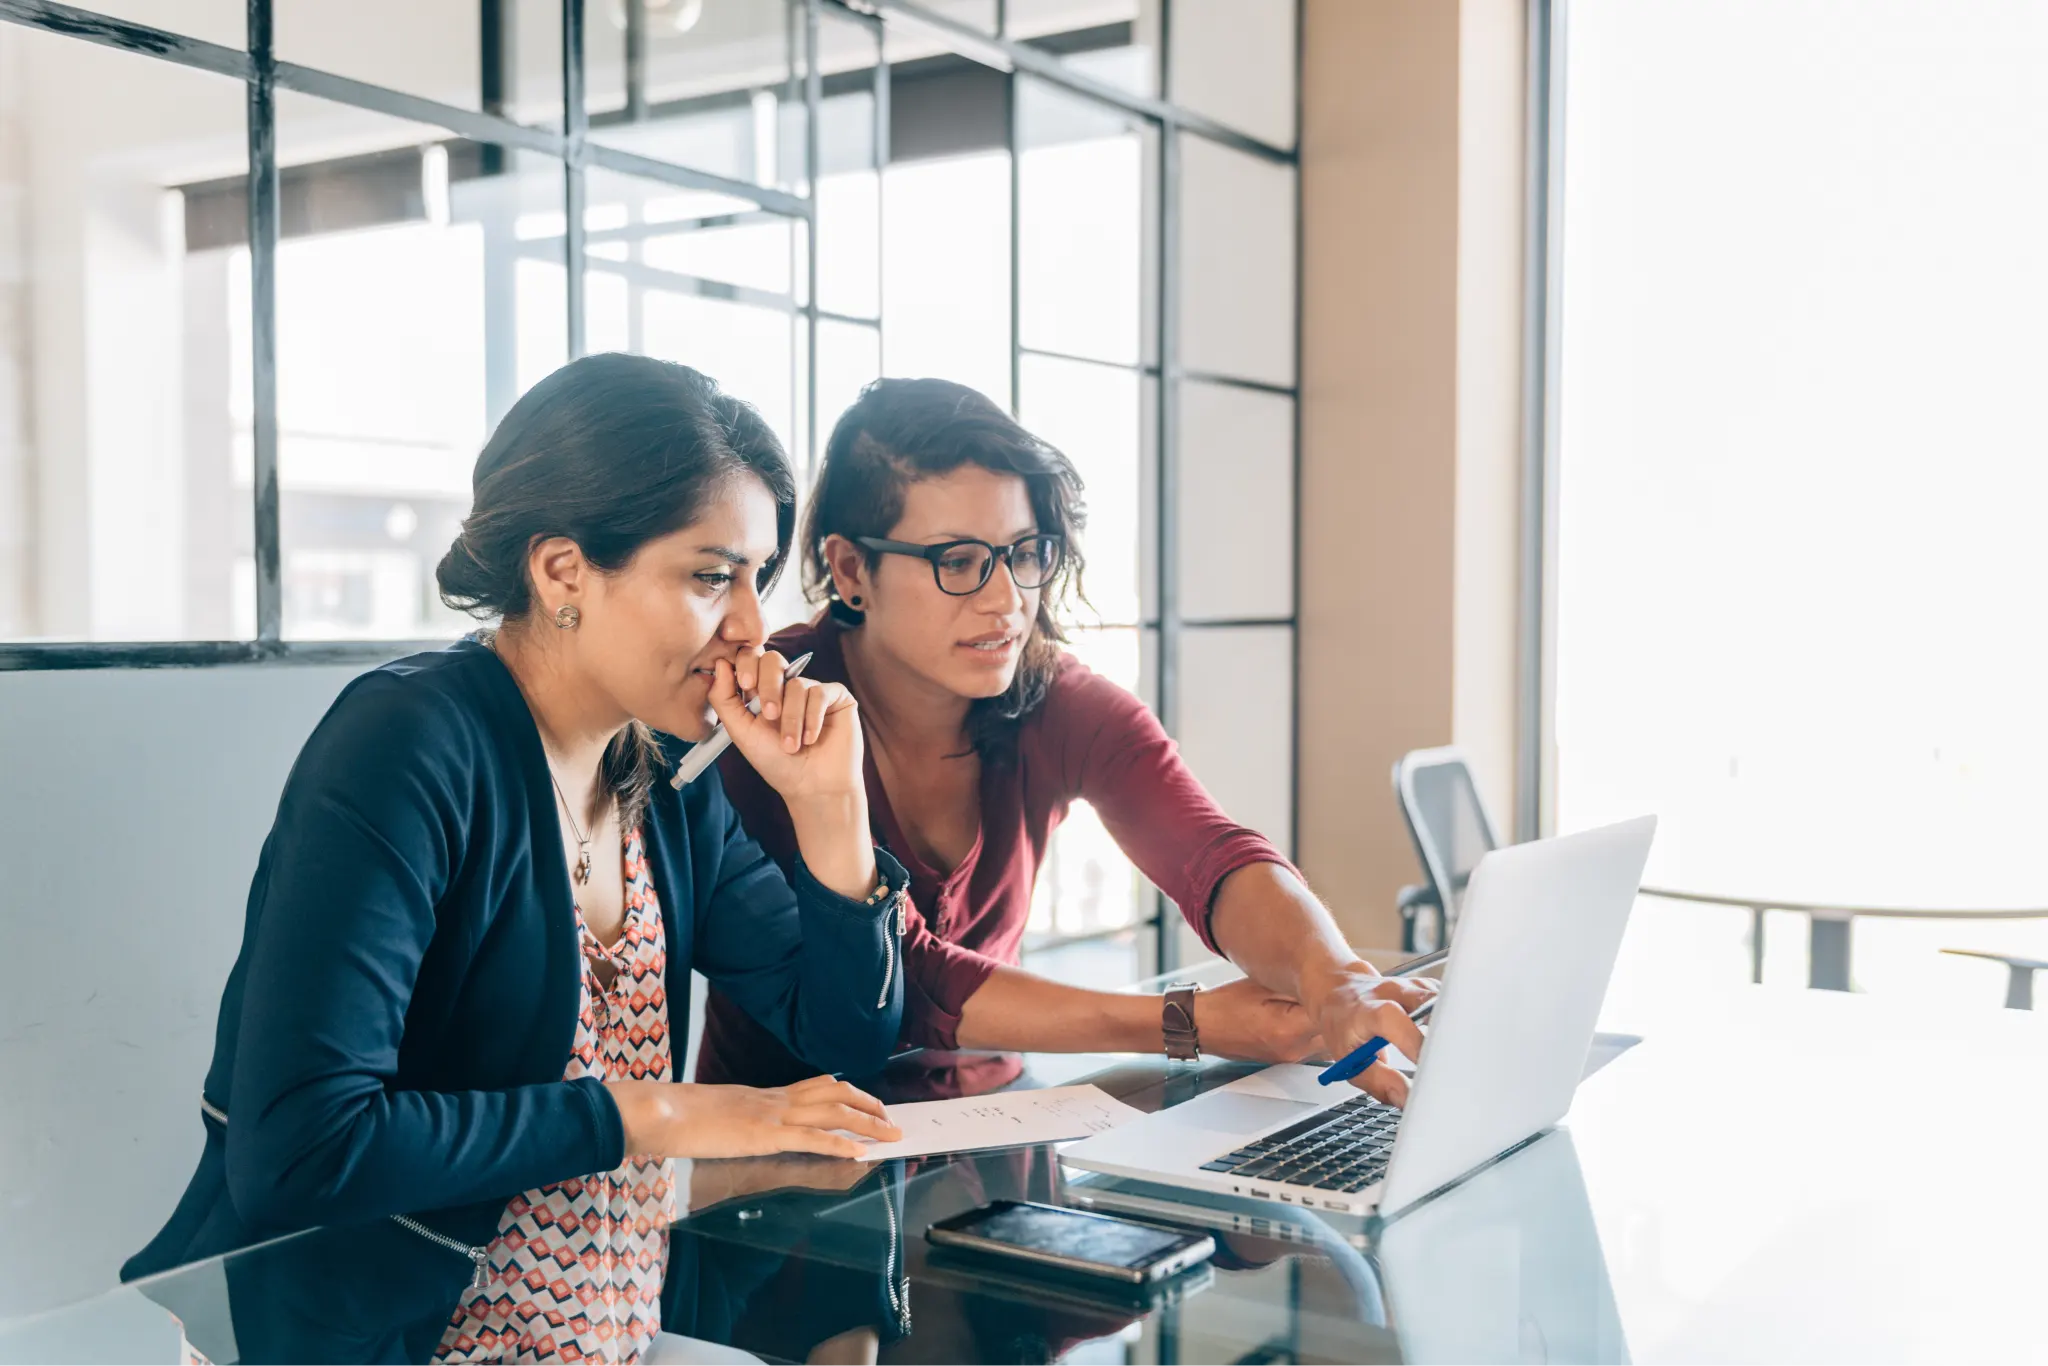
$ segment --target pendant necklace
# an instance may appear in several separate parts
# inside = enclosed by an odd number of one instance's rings
[[[592,863],[589,838],[577,824],[572,807],[550,765],[550,777],[579,846],[579,856],[572,876],[577,885],[588,885],[592,873]]]
[[[592,874],[592,861],[590,851],[590,840],[579,827],[572,807],[549,763],[550,778],[579,847],[579,856],[571,877],[578,886],[588,885]],[[499,654],[496,631],[479,631],[477,639],[494,654]]]

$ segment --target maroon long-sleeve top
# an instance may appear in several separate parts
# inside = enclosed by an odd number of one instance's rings
[[[1288,863],[1280,851],[1261,835],[1232,821],[1197,781],[1150,710],[1138,698],[1066,655],[1041,705],[1020,722],[1014,758],[982,764],[980,837],[958,866],[946,873],[926,865],[903,834],[869,751],[864,771],[874,836],[911,874],[911,909],[905,941],[904,1047],[953,1048],[964,1004],[999,965],[1017,964],[1037,878],[1055,831],[1075,799],[1086,799],[1139,870],[1174,901],[1210,949],[1209,912],[1217,888],[1230,873],[1257,862]],[[710,994],[697,1074],[699,1080],[774,1086],[814,1073],[722,995]],[[779,797],[733,749],[719,764],[724,785],[748,832],[770,856],[788,869],[797,852],[793,826]],[[788,658],[813,651],[807,678],[846,682],[841,627],[827,619],[785,629],[770,644]]]

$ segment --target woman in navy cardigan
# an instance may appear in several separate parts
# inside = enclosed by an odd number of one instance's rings
[[[473,509],[437,574],[444,601],[501,623],[497,630],[372,670],[345,688],[294,764],[257,869],[200,1102],[206,1138],[198,1169],[164,1230],[123,1271],[135,1277],[309,1226],[359,1224],[378,1232],[379,1279],[408,1286],[420,1309],[398,1355],[518,1357],[535,1343],[432,1341],[483,1285],[518,1281],[506,1247],[535,1239],[517,1212],[567,1202],[549,1229],[578,1231],[577,1204],[634,1163],[643,1187],[673,1182],[667,1159],[799,1151],[854,1156],[863,1137],[896,1138],[879,1102],[826,1075],[778,1089],[679,1084],[692,967],[821,1072],[876,1069],[898,1037],[903,868],[871,845],[855,705],[843,686],[784,679],[781,658],[766,652],[761,597],[786,562],[795,494],[787,459],[759,415],[692,369],[643,358],[600,354],[559,369],[514,405],[477,461]],[[713,771],[678,791],[663,779],[715,717],[795,815],[802,858],[788,879],[745,835]],[[663,1268],[643,1240],[607,1266],[604,1291],[651,1318]]]

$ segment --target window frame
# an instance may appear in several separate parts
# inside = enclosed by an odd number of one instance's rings
[[[592,114],[585,94],[585,0],[561,0],[563,123],[559,129],[520,123],[504,114],[512,16],[509,0],[479,0],[480,109],[463,108],[276,58],[272,0],[247,0],[247,46],[238,49],[48,0],[0,0],[0,22],[233,78],[247,91],[246,231],[251,260],[250,300],[256,632],[252,639],[166,642],[0,641],[0,672],[381,662],[446,640],[295,640],[284,637],[278,468],[277,273],[283,191],[277,153],[276,92],[290,91],[440,129],[484,149],[521,149],[559,162],[564,188],[565,308],[570,357],[585,353],[586,173],[596,168],[736,198],[760,212],[803,223],[809,289],[790,311],[805,322],[802,449],[791,453],[808,478],[822,444],[817,405],[817,323],[836,319],[817,305],[817,211],[810,195],[740,181],[591,140],[591,129],[681,112],[646,100],[646,18],[643,0],[625,0],[625,108]],[[1127,368],[1153,382],[1144,402],[1151,430],[1154,603],[1131,627],[1158,642],[1149,700],[1169,734],[1176,734],[1181,708],[1178,657],[1185,632],[1249,626],[1286,627],[1293,642],[1292,677],[1299,679],[1299,611],[1260,620],[1185,621],[1177,579],[1180,393],[1184,380],[1246,387],[1294,401],[1294,602],[1300,599],[1300,383],[1281,385],[1187,371],[1179,356],[1181,138],[1191,136],[1295,170],[1295,349],[1299,355],[1301,224],[1299,151],[1260,140],[1166,98],[1133,93],[1073,67],[1065,56],[1130,40],[1131,25],[1111,25],[1022,41],[1011,37],[1007,0],[996,0],[996,31],[984,31],[911,0],[786,0],[792,20],[791,83],[803,92],[807,136],[805,187],[817,183],[821,102],[858,84],[863,72],[822,74],[814,61],[821,21],[865,25],[876,35],[879,58],[873,70],[877,171],[892,163],[890,65],[882,43],[893,20],[940,39],[948,52],[899,65],[906,85],[934,74],[965,74],[964,90],[1001,84],[1003,143],[1010,159],[1011,393],[1016,404],[1024,355],[1019,330],[1019,79],[1041,81],[1150,125],[1159,148],[1148,191],[1163,208],[1148,226],[1155,355]],[[1150,921],[1034,943],[1033,950],[1154,929],[1158,972],[1177,962],[1178,912],[1161,897]],[[1170,95],[1174,0],[1158,0],[1158,88]],[[1299,138],[1302,6],[1295,0],[1296,142]],[[908,138],[905,159],[935,154]],[[1291,744],[1299,747],[1298,695]]]

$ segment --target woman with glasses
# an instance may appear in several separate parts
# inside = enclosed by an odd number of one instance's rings
[[[875,836],[910,872],[913,908],[906,948],[905,1046],[966,1049],[1165,1052],[1293,1061],[1321,1048],[1340,1055],[1378,1033],[1413,1055],[1421,1038],[1402,1010],[1420,1003],[1432,986],[1383,978],[1355,955],[1295,870],[1266,838],[1231,821],[1192,775],[1144,703],[1062,651],[1061,609],[1081,578],[1082,485],[1070,461],[975,391],[938,379],[884,379],[870,386],[836,424],[810,502],[800,550],[806,588],[828,611],[773,638],[784,655],[814,654],[808,677],[844,683],[857,699],[867,743],[864,771]],[[1086,799],[1136,867],[1176,902],[1204,943],[1240,965],[1248,979],[1204,994],[1179,986],[1161,998],[1082,990],[1017,968],[1033,890],[1056,829],[1075,799]],[[717,994],[710,998],[698,1077],[763,1084],[813,1071]],[[786,806],[739,756],[725,757],[725,786],[752,835],[778,860],[795,851]],[[1396,1104],[1406,1098],[1405,1077],[1378,1063],[1357,1080],[1371,1094]]]

